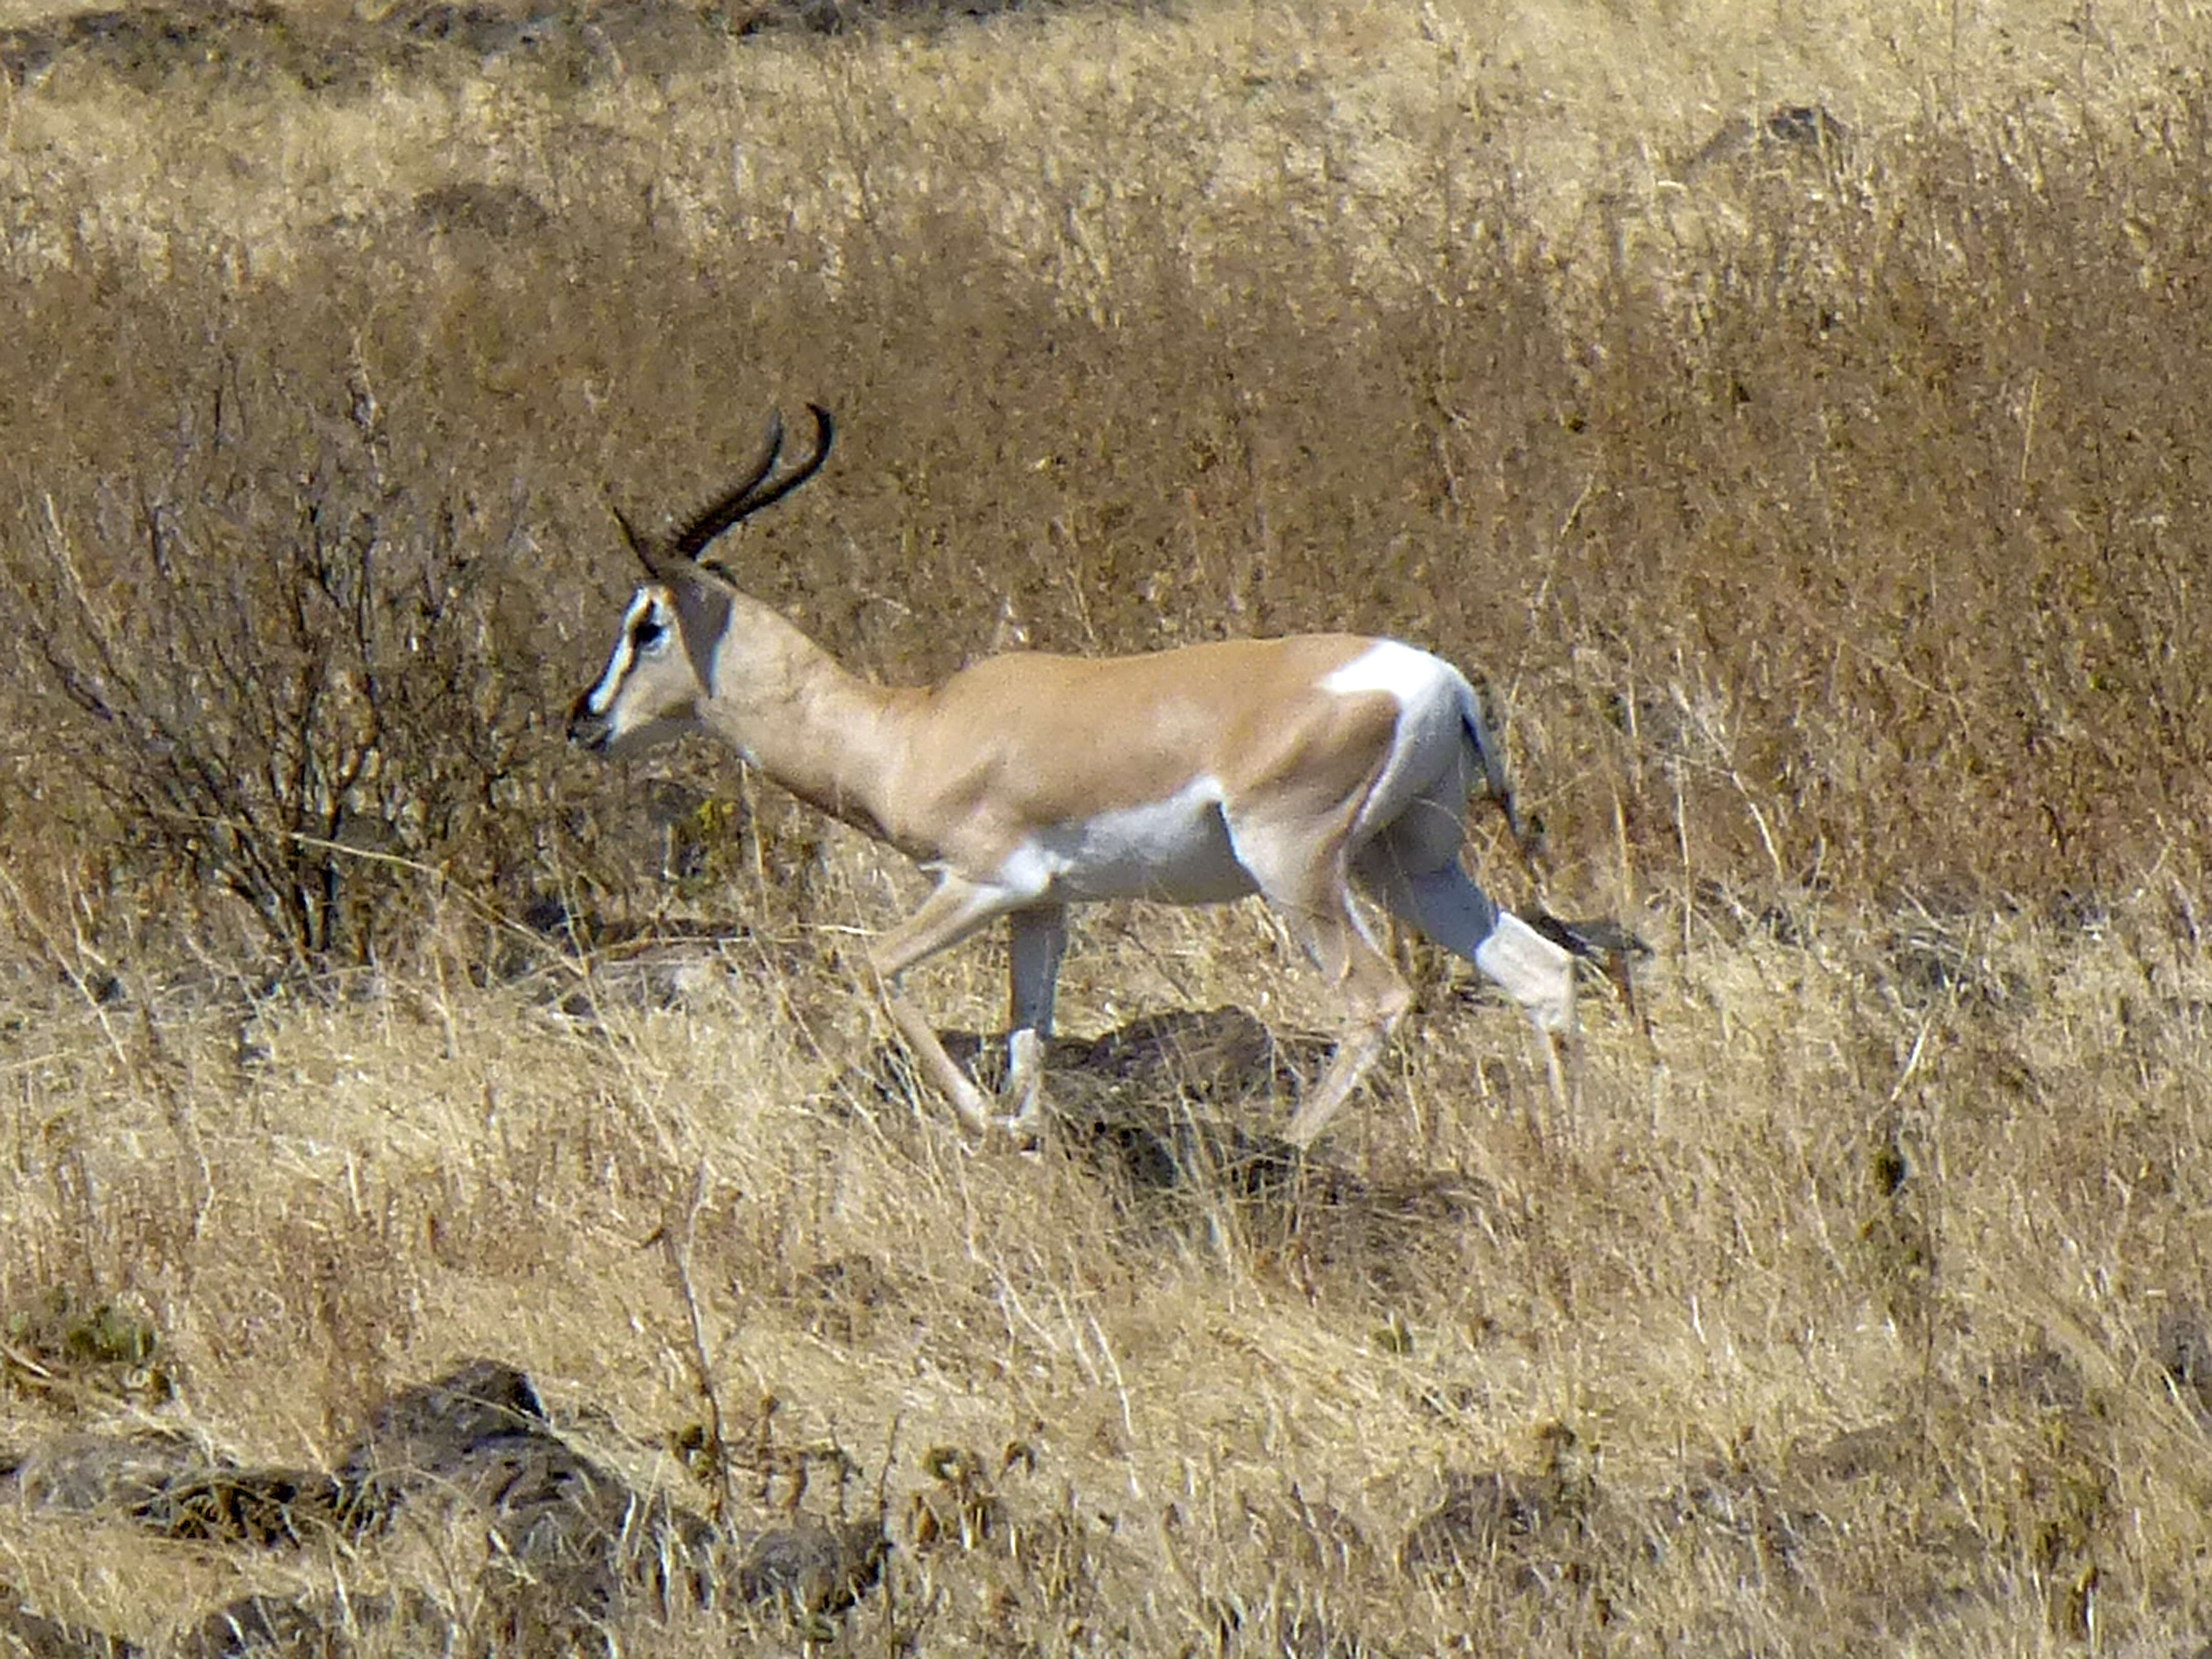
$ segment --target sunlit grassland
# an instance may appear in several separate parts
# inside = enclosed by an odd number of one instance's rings
[[[830,1652],[2194,1652],[2206,1639],[2207,978],[2201,929],[2212,663],[2203,640],[2207,19],[2190,7],[1600,5],[1106,8],[715,40],[675,64],[581,33],[573,50],[369,64],[337,92],[239,67],[61,61],[0,90],[0,250],[17,320],[0,348],[0,557],[12,643],[0,677],[2,1308],[111,1299],[158,1330],[173,1401],[8,1395],[1,1442],[155,1418],[272,1465],[322,1465],[388,1389],[477,1352],[526,1366],[562,1421],[690,1504],[708,1499],[667,1448],[715,1401],[771,1450],[842,1449],[803,1506],[884,1516],[898,1547],[884,1589],[802,1639]],[[1071,1036],[1165,1030],[1126,1063],[1064,1053],[1060,1099],[1123,1127],[1024,1154],[966,1143],[888,1050],[859,956],[922,881],[702,748],[608,769],[562,753],[559,726],[629,580],[605,500],[648,516],[699,499],[781,401],[840,414],[831,467],[729,553],[744,579],[869,672],[920,678],[1006,643],[1097,651],[1312,626],[1390,630],[1485,672],[1552,846],[1552,907],[1626,919],[1656,947],[1636,981],[1650,1028],[1593,978],[1578,1100],[1563,1107],[1516,1018],[1460,970],[1405,945],[1422,998],[1373,1086],[1303,1170],[1231,1156],[1284,1122],[1332,1017],[1328,991],[1263,913],[1108,908],[1080,924],[1061,1009]],[[48,1615],[155,1638],[245,1587],[385,1572],[463,1595],[451,1561],[246,1558],[12,1510],[0,1520],[0,1577]],[[325,672],[353,701],[257,699],[317,658],[289,572],[333,525],[428,596]],[[980,943],[918,977],[943,1025],[988,1032],[1002,1015],[1002,948]],[[1000,1529],[956,1542],[918,1523],[941,1447],[988,1465]],[[223,890],[265,843],[330,888],[314,935]],[[296,758],[368,755],[344,833],[299,830]],[[272,776],[226,826],[176,780],[206,755]],[[56,664],[95,666],[185,740],[88,714]],[[634,1650],[722,1651],[753,1639],[708,1614],[624,1631]],[[1802,106],[1839,124],[1828,149],[1752,136],[1767,114]],[[1520,1507],[1462,1512],[1449,1570],[1423,1525],[1474,1483]],[[1478,811],[1474,866],[1508,899],[1537,897]]]

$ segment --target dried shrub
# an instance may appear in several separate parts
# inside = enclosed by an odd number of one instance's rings
[[[28,672],[52,692],[51,738],[72,757],[76,778],[118,826],[134,856],[242,899],[269,946],[301,968],[368,962],[406,937],[448,878],[481,882],[511,848],[501,828],[504,784],[533,711],[524,684],[503,678],[483,647],[493,601],[486,583],[519,543],[513,507],[500,520],[454,497],[423,499],[394,475],[375,396],[359,377],[296,388],[283,370],[254,370],[223,356],[179,410],[170,455],[102,482],[68,507],[47,497],[42,533],[11,557],[0,580],[30,642]]]

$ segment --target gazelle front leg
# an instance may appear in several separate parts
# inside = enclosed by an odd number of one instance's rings
[[[988,1133],[994,1123],[985,1095],[951,1058],[926,1016],[908,1000],[890,979],[879,979],[879,990],[884,1007],[928,1081],[945,1095],[964,1126],[977,1134]]]
[[[994,1124],[986,1096],[951,1059],[930,1022],[905,995],[899,982],[904,972],[925,958],[960,942],[1000,914],[1020,908],[1025,896],[1000,886],[982,884],[947,871],[919,910],[876,942],[870,957],[884,1007],[927,1079],[946,1096],[963,1124],[976,1133],[988,1133]]]
[[[1019,1135],[1033,1133],[1039,1115],[1045,1053],[1052,1034],[1056,982],[1067,939],[1066,906],[1048,905],[1015,911],[1011,919],[1010,978],[1011,986],[1006,1095],[1013,1108],[1007,1126]]]

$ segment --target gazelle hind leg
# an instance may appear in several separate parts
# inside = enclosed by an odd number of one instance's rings
[[[1543,1042],[1547,1080],[1555,1106],[1570,1123],[1578,1114],[1580,1090],[1579,1046],[1576,1040],[1574,957],[1508,912],[1501,910],[1455,860],[1435,870],[1411,875],[1395,860],[1386,842],[1366,848],[1356,865],[1360,881],[1385,907],[1431,939],[1472,963],[1507,992],[1527,1015]]]
[[[1412,1003],[1412,990],[1377,946],[1354,911],[1340,854],[1297,847],[1295,836],[1285,838],[1292,851],[1277,857],[1269,839],[1247,827],[1232,826],[1238,858],[1326,979],[1340,988],[1346,1013],[1329,1066],[1295,1113],[1285,1133],[1291,1144],[1304,1148],[1317,1139],[1373,1065],[1393,1030]]]
[[[879,991],[885,1010],[928,1082],[946,1097],[962,1123],[974,1133],[987,1133],[994,1125],[986,1095],[950,1056],[927,1017],[890,981],[881,981]]]
[[[1413,990],[1370,938],[1351,907],[1348,892],[1340,883],[1332,903],[1293,914],[1273,899],[1327,978],[1340,988],[1346,1014],[1329,1066],[1293,1115],[1285,1134],[1295,1146],[1308,1146],[1319,1136],[1371,1068],[1389,1036],[1413,1002]]]
[[[1541,1032],[1570,1036],[1575,1026],[1575,967],[1571,954],[1536,933],[1516,916],[1500,908],[1455,861],[1423,873],[1409,873],[1393,859],[1388,843],[1379,842],[1364,850],[1356,866],[1360,883],[1387,908],[1438,945],[1472,963],[1508,993]]]
[[[1544,1030],[1541,1035],[1546,1046],[1547,1075],[1553,1102],[1571,1133],[1581,1119],[1582,1093],[1582,1047],[1577,1035],[1571,1031]]]
[[[1005,1093],[1013,1107],[1008,1126],[1021,1135],[1033,1133],[1039,1116],[1045,1051],[1052,1033],[1056,981],[1067,940],[1066,906],[1048,905],[1015,911],[1011,918],[1010,967],[1011,996],[1008,1042],[1008,1066]]]
[[[1302,1102],[1285,1130],[1285,1138],[1291,1146],[1303,1149],[1310,1146],[1323,1132],[1375,1063],[1396,1023],[1398,1015],[1393,1014],[1377,1019],[1358,1022],[1340,1034],[1328,1071]]]

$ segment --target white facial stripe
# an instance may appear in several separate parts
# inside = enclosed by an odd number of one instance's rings
[[[584,705],[592,715],[604,718],[609,711],[623,684],[635,665],[634,629],[641,613],[651,609],[654,603],[653,595],[641,588],[633,598],[623,617],[617,639],[605,671],[586,696]]]
[[[623,679],[627,677],[633,662],[633,653],[629,636],[626,631],[618,640],[610,661],[601,678],[591,689],[585,700],[585,707],[594,716],[604,717],[608,712]]]

